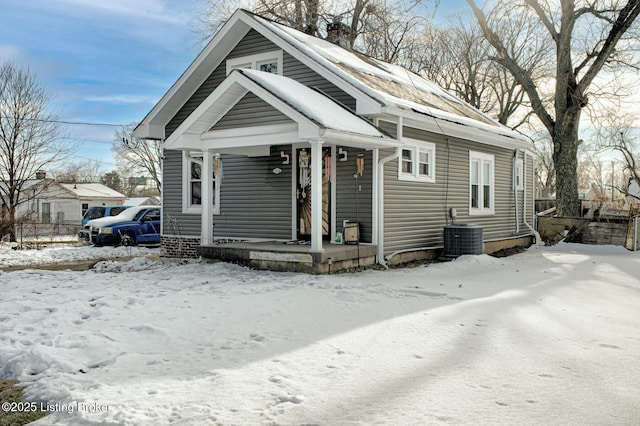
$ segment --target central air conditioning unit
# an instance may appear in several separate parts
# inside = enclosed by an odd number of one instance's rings
[[[457,257],[463,255],[476,255],[483,254],[484,250],[483,245],[483,228],[479,226],[470,224],[459,224],[455,225],[444,226],[444,257]]]

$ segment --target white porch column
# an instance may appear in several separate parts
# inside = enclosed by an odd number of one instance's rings
[[[212,151],[208,150],[204,150],[201,171],[201,201],[202,205],[201,228],[201,245],[209,245],[213,243],[213,184],[212,180],[213,172],[213,164]]]
[[[315,141],[310,141],[311,147],[311,186],[312,190],[311,237],[311,251],[316,252],[323,251],[322,244],[322,148],[323,140],[317,140]]]

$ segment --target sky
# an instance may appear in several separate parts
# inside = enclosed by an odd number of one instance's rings
[[[21,67],[29,67],[52,98],[51,108],[61,121],[113,124],[117,126],[91,125],[68,125],[66,130],[81,146],[73,162],[80,163],[90,159],[101,159],[105,170],[115,169],[110,149],[115,131],[122,129],[119,125],[140,121],[187,67],[200,50],[200,36],[193,31],[193,19],[203,7],[202,0],[114,0],[104,1],[82,0],[0,0],[2,23],[0,27],[0,62],[10,61]]]

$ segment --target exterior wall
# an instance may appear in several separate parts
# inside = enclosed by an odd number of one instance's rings
[[[360,223],[360,242],[372,242],[372,171],[374,166],[372,160],[372,152],[368,151],[345,147],[343,149],[347,151],[347,161],[336,161],[336,230],[341,231],[344,220]],[[365,164],[363,176],[359,176],[357,180],[358,185],[361,186],[361,190],[356,190],[356,180],[353,176],[357,169],[356,162],[358,154],[363,154]]]
[[[524,191],[518,191],[519,231],[516,235],[515,198],[513,187],[513,161],[514,151],[435,134],[413,128],[403,127],[403,137],[430,142],[436,144],[436,182],[432,183],[402,181],[398,179],[398,163],[396,159],[386,164],[384,171],[385,184],[384,189],[384,239],[385,255],[402,250],[424,248],[437,248],[443,246],[443,229],[445,225],[466,223],[482,226],[484,242],[518,236],[532,233],[523,223]],[[495,155],[494,178],[494,215],[488,216],[469,215],[469,154],[470,150]],[[395,124],[381,122],[381,126],[390,133],[395,133]],[[531,174],[525,171],[526,187],[529,194],[532,185]],[[455,208],[458,214],[453,223],[449,215],[449,208]],[[392,152],[380,152],[381,159]],[[531,197],[527,207],[531,215]]]
[[[282,149],[291,155],[291,147],[271,147],[272,156],[266,157],[222,156],[223,178],[221,189],[221,215],[214,215],[214,238],[230,237],[291,239],[292,216],[291,165],[283,165],[279,154]],[[166,150],[164,154],[163,169],[163,235],[199,237],[201,228],[200,214],[182,214],[182,152]],[[290,121],[278,111],[252,94],[248,94],[231,109],[228,114],[215,125],[215,129],[237,128],[265,124],[277,124]],[[323,93],[350,108],[355,109],[355,99],[333,85],[284,51],[283,58],[283,74]],[[226,61],[223,60],[165,127],[165,136],[169,136],[226,77]],[[253,29],[247,34],[229,54],[227,59],[274,51],[280,49]],[[362,239],[371,239],[371,203],[370,198],[371,168],[361,180],[363,189],[359,196],[359,219],[362,224]],[[355,169],[355,154],[353,166],[347,173],[351,178],[338,177],[338,197],[347,199],[345,208],[339,212],[339,230],[344,219],[355,221],[355,201],[349,201],[353,190],[353,173]],[[282,174],[276,175],[271,172],[276,167],[282,169]]]
[[[292,164],[284,165],[280,156],[281,149],[291,155],[291,147],[271,147],[271,155],[267,157],[250,157],[230,155],[221,155],[223,175],[220,190],[220,215],[214,215],[214,238],[245,238],[290,239],[292,223],[291,210],[291,170]],[[163,197],[163,235],[183,236],[197,238],[201,236],[201,220],[199,214],[182,214],[182,153],[178,151],[166,151],[163,166]],[[283,171],[277,175],[272,172],[277,167]]]

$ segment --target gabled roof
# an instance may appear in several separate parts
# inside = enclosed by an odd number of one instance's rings
[[[241,146],[269,144],[267,137],[255,138],[252,130],[249,136],[250,141],[243,139],[246,135],[237,131],[217,130],[211,127],[234,105],[250,92],[256,95],[291,119],[291,125],[285,129],[292,133],[293,140],[308,139],[322,139],[337,140],[349,145],[368,148],[385,146],[392,147],[398,144],[367,121],[316,91],[292,79],[278,75],[249,69],[235,69],[180,125],[167,139],[164,144],[164,148],[203,149],[203,141],[216,140],[215,145],[217,149],[232,149]],[[286,142],[280,134],[280,141]],[[268,132],[266,127],[261,131]],[[284,130],[281,126],[277,130]]]
[[[243,10],[237,10],[185,72],[135,130],[140,137],[164,138],[164,126],[222,60],[250,29],[255,30],[355,98],[359,115],[380,116],[384,114],[411,117],[418,121],[429,121],[435,130],[445,133],[451,130],[452,134],[486,143],[527,147],[532,144],[527,138],[503,125],[426,79],[401,67],[380,61],[346,49],[322,39],[314,37]]]
[[[124,198],[124,195],[102,184],[96,183],[59,183],[60,186],[80,198]]]

